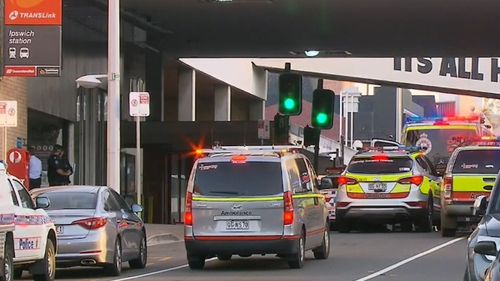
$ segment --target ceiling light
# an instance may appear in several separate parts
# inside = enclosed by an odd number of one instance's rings
[[[307,57],[314,57],[319,55],[320,51],[314,50],[308,50],[304,52]]]

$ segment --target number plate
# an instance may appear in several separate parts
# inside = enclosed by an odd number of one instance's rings
[[[384,183],[378,182],[373,183],[369,184],[368,189],[372,191],[379,192],[385,192],[387,189],[387,185]]]
[[[64,227],[60,225],[56,226],[56,233],[59,234],[63,234],[64,232]]]
[[[248,230],[249,228],[249,221],[247,220],[229,220],[231,221],[226,221],[226,230]]]

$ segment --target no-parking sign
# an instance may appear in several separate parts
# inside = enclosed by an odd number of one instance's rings
[[[17,127],[17,101],[0,101],[0,127]]]
[[[146,117],[150,115],[150,97],[148,92],[130,92],[129,97],[129,106],[130,116],[135,117]]]

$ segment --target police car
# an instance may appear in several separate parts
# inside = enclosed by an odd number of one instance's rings
[[[9,281],[13,280],[13,267],[14,249],[13,232],[15,228],[14,223],[14,214],[7,208],[2,207],[0,210],[0,280],[5,281]]]
[[[402,148],[395,150],[391,147],[387,152],[384,148],[373,148],[359,153],[352,158],[346,170],[339,179],[339,187],[336,202],[336,222],[339,232],[349,232],[354,226],[358,222],[399,223],[409,230],[413,228],[413,224],[422,231],[427,232],[432,230],[434,215],[434,206],[439,197],[440,180],[431,163],[422,152],[409,152]]]
[[[480,196],[489,196],[495,182],[498,173],[500,169],[500,148],[497,144],[499,140],[495,138],[490,141],[488,137],[484,137],[476,145],[457,148],[453,153],[447,166],[442,188],[441,205],[441,232],[443,237],[454,236],[458,226],[463,225],[468,226],[470,222],[477,221],[477,217],[473,216],[472,207],[476,198]]]
[[[15,230],[11,233],[12,237],[14,254],[13,263],[13,271],[11,266],[8,271],[13,272],[14,277],[17,279],[21,276],[24,270],[28,270],[36,281],[50,281],[54,280],[55,274],[56,236],[56,231],[53,222],[42,208],[47,207],[50,203],[47,198],[38,198],[35,205],[30,195],[21,182],[16,178],[7,174],[5,165],[0,162],[0,206],[11,211],[10,218],[14,220]],[[9,221],[9,214],[2,219]]]

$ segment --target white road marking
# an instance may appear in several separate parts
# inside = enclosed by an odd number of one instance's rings
[[[137,279],[146,277],[159,274],[173,271],[185,268],[189,267],[188,266],[188,264],[184,264],[186,265],[183,265],[175,267],[157,271],[147,273],[133,276],[125,277],[126,278],[114,279],[110,281],[124,281]],[[207,259],[206,262],[212,261],[218,259],[216,258],[210,258],[212,259]]]
[[[384,274],[404,265],[413,261],[417,259],[432,253],[462,240],[466,238],[467,237],[460,237],[462,238],[457,238],[437,246],[426,251],[406,259],[388,267],[362,278],[355,280],[356,281],[366,281],[374,278]]]

